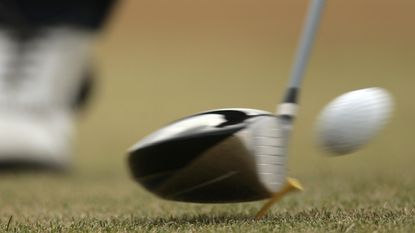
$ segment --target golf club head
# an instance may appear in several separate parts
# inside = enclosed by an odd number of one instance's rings
[[[149,191],[164,199],[187,202],[204,203],[226,203],[251,201],[269,198],[275,193],[281,190],[286,182],[285,172],[287,140],[289,130],[283,118],[268,112],[252,109],[218,109],[193,115],[174,122],[157,131],[140,141],[129,150],[128,163],[133,176],[139,183]]]

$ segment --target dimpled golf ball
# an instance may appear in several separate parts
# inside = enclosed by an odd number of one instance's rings
[[[371,140],[383,127],[390,117],[393,109],[393,101],[391,95],[385,89],[375,87],[352,91],[344,94],[338,97],[328,104],[322,111],[317,121],[317,143],[327,151],[334,155],[343,155],[353,153]]]

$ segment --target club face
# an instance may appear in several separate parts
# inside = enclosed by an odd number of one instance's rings
[[[155,132],[132,147],[129,153],[129,165],[134,178],[149,191],[163,198],[172,200],[189,202],[206,203],[240,202],[258,200],[270,197],[273,192],[278,191],[285,179],[285,139],[279,124],[279,118],[268,112],[250,109],[220,109],[194,115],[175,122]]]

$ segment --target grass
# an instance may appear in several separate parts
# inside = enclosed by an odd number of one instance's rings
[[[134,184],[125,174],[112,171],[100,174],[89,171],[62,176],[52,176],[39,174],[11,175],[4,176],[0,182],[0,231],[9,232],[411,232],[415,227],[415,190],[412,177],[401,181],[397,177],[381,176],[374,177],[367,174],[359,177],[351,175],[338,178],[321,174],[302,179],[306,185],[306,191],[289,196],[273,207],[272,211],[263,219],[255,221],[254,216],[263,202],[217,205],[204,205],[169,202],[158,199]]]

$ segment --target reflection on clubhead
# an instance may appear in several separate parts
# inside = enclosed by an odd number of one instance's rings
[[[209,203],[240,202],[258,200],[269,198],[276,192],[280,191],[286,180],[285,175],[286,147],[287,139],[285,130],[281,125],[281,118],[270,113],[252,109],[221,109],[201,113],[188,117],[173,123],[157,131],[141,141],[130,149],[129,164],[134,178],[148,190],[165,199],[188,202]]]

